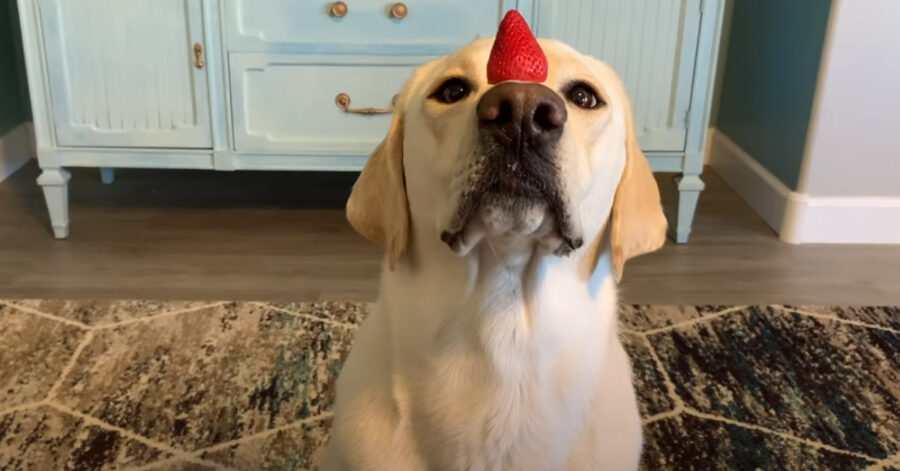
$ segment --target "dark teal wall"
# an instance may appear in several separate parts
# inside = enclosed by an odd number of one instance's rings
[[[21,61],[21,53],[18,49],[19,45],[18,37],[19,33],[13,0],[0,0],[0,137],[29,118],[27,99],[22,92],[25,88],[20,85],[20,78],[24,76]]]
[[[788,187],[797,189],[805,143],[831,5],[831,0],[734,0],[722,80],[715,123],[717,128],[756,159]]]

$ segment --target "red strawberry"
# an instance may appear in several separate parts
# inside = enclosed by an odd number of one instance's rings
[[[488,81],[492,84],[510,80],[536,82],[542,82],[547,79],[548,69],[548,63],[545,55],[525,20],[517,10],[509,10],[501,22],[491,52],[487,67]]]

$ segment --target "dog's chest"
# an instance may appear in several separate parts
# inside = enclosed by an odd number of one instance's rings
[[[569,336],[560,337],[557,332],[540,326],[537,320],[526,321],[522,315],[496,319],[476,325],[462,325],[441,334],[427,354],[412,383],[418,392],[411,398],[413,426],[431,463],[439,463],[438,469],[559,469],[563,467],[575,437],[581,430],[596,376],[604,351],[600,349],[603,327],[596,323],[590,326],[595,332],[564,330]]]

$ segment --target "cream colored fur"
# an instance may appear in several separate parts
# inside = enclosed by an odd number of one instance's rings
[[[492,40],[481,40],[419,68],[400,95],[391,129],[358,180],[347,207],[348,219],[359,232],[386,247],[387,255],[376,308],[360,328],[339,379],[332,437],[321,468],[327,471],[340,470],[636,470],[643,440],[629,362],[618,336],[616,282],[627,259],[662,246],[666,225],[653,175],[635,140],[629,102],[622,83],[611,68],[558,42],[541,40],[551,71],[545,85],[559,92],[574,79],[589,82],[607,103],[599,110],[584,110],[567,103],[569,116],[557,153],[568,208],[586,243],[566,258],[546,253],[528,234],[547,217],[539,208],[509,224],[487,218],[484,238],[464,253],[453,253],[439,238],[456,211],[476,148],[475,105],[489,87],[484,73]],[[476,85],[471,97],[452,105],[435,103],[427,97],[450,76],[465,76]]]

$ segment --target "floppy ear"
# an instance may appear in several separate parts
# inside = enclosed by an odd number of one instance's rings
[[[391,124],[387,135],[371,155],[353,188],[346,207],[347,219],[355,230],[365,237],[385,247],[388,254],[389,265],[392,270],[406,251],[409,231],[409,215],[403,164],[404,118],[403,98],[396,100]]]
[[[649,163],[641,150],[635,134],[630,102],[624,93],[626,132],[626,160],[623,172],[615,194],[611,217],[611,250],[613,270],[617,280],[621,278],[625,262],[629,259],[658,249],[665,243],[667,224],[660,200],[660,194]]]

